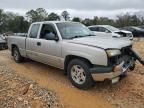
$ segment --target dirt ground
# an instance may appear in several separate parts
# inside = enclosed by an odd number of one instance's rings
[[[80,90],[72,86],[70,82],[67,77],[63,73],[63,71],[56,69],[40,63],[28,60],[23,63],[19,64],[15,63],[11,57],[10,52],[6,50],[7,51],[0,51],[0,62],[1,66],[9,68],[9,69],[14,71],[15,74],[21,77],[23,77],[27,79],[36,83],[40,90],[42,87],[48,91],[52,91],[57,94],[52,95],[52,96],[56,96],[60,101],[56,101],[57,106],[54,104],[52,104],[52,107],[56,107],[77,108],[144,108],[144,67],[138,63],[137,64],[135,71],[131,72],[128,73],[127,77],[126,77],[122,80],[116,84],[112,85],[107,82],[97,82],[94,88],[93,88],[89,90]],[[138,51],[144,56],[144,41],[140,41],[138,42],[134,42],[134,48]],[[0,101],[2,98],[1,85],[0,86]],[[0,81],[2,76],[0,73]],[[41,102],[37,102],[37,104],[39,103]],[[61,104],[58,103],[63,103]]]

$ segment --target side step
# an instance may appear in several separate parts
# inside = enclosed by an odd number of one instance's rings
[[[142,58],[138,52],[132,49],[131,50],[132,56],[137,60],[143,65],[144,65],[144,59],[142,59]]]

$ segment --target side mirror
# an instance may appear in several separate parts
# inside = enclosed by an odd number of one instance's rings
[[[46,34],[45,37],[46,40],[53,40],[58,41],[60,39],[56,36],[58,35],[55,35],[55,34],[51,32],[51,33]]]

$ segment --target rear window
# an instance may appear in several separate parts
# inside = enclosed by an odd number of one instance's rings
[[[38,33],[40,25],[41,24],[33,24],[30,31],[30,38],[37,38]]]

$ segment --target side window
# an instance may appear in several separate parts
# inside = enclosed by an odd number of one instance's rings
[[[30,32],[30,36],[28,37],[33,38],[37,38],[38,33],[40,25],[41,24],[36,24],[32,25]]]
[[[92,31],[99,31],[98,28],[99,27],[90,27],[89,29]]]
[[[53,40],[50,38],[53,38],[57,36],[56,30],[52,24],[43,24],[40,35],[40,39]]]
[[[99,27],[99,32],[106,32],[108,30],[103,27]]]

